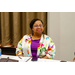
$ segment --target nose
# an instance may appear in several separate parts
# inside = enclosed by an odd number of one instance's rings
[[[41,28],[39,25],[38,28]]]

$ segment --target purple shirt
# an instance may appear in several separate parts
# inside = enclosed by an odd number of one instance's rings
[[[36,40],[31,40],[31,52],[33,57],[37,57],[37,50],[39,43],[40,39]]]

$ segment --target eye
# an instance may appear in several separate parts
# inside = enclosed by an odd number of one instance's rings
[[[41,27],[44,25],[39,25]]]
[[[36,25],[34,25],[34,27],[39,27]]]

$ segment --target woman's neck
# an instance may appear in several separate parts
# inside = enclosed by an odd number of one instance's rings
[[[32,36],[37,37],[39,37],[37,38],[41,37],[42,34],[35,34]]]
[[[32,39],[35,40],[36,39],[40,39],[41,37],[41,35],[32,35]]]

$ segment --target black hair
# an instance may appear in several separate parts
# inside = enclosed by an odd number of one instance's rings
[[[32,29],[33,28],[33,24],[38,20],[42,22],[42,24],[43,24],[42,20],[38,19],[33,19],[30,23],[30,28]]]

